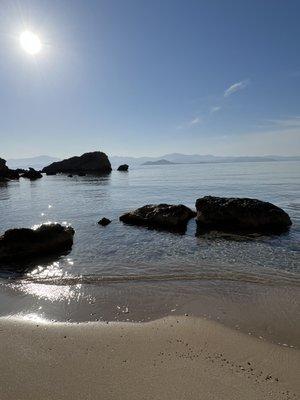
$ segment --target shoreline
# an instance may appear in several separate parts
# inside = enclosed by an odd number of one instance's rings
[[[85,322],[117,321],[122,322],[148,322],[172,315],[181,316],[188,315],[218,322],[228,327],[254,337],[261,337],[269,342],[294,348],[300,348],[300,317],[298,311],[298,305],[300,301],[300,288],[291,286],[287,287],[277,287],[259,284],[224,281],[146,282],[131,282],[124,283],[66,285],[41,284],[30,282],[12,282],[0,286],[0,317],[18,318],[24,320],[80,323]]]
[[[243,399],[296,399],[300,394],[300,383],[298,379],[298,373],[300,366],[300,350],[281,347],[228,328],[218,323],[200,318],[176,316],[169,316],[161,319],[145,323],[134,323],[114,322],[110,323],[92,322],[78,324],[27,322],[9,318],[0,318],[0,373],[1,400],[30,399],[92,399],[96,398],[111,399],[220,399],[224,400]]]

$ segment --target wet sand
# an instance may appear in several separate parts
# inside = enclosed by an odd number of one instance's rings
[[[147,322],[165,317],[169,315],[183,315],[187,313],[191,316],[210,319],[234,329],[256,337],[261,337],[273,343],[300,348],[300,316],[298,311],[300,302],[300,286],[274,286],[244,282],[214,281],[134,282],[120,283],[64,285],[43,284],[23,280],[0,283],[0,317],[16,317],[35,320],[45,320],[57,322],[103,322],[107,321],[140,322]]]
[[[206,399],[211,400],[296,399],[300,397],[300,383],[298,376],[300,365],[299,350],[278,346],[231,329],[215,322],[188,316],[173,316],[146,323],[79,323],[79,324],[27,322],[11,318],[0,318],[0,378],[1,400],[70,399],[138,399]]]

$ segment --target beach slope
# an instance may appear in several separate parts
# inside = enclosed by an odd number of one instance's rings
[[[128,399],[133,400],[152,399],[203,399],[212,400],[295,399],[300,397],[300,383],[297,375],[300,368],[299,350],[278,346],[228,328],[214,322],[198,318],[173,316],[146,323],[136,324],[116,323],[48,324],[41,322],[29,322],[10,319],[0,319],[0,378],[1,400],[70,399]]]

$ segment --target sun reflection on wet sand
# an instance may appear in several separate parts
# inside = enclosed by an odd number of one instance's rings
[[[69,286],[67,285],[65,286],[49,284],[29,283],[27,282],[22,284],[18,285],[18,290],[19,290],[26,294],[34,296],[39,298],[46,299],[52,302],[57,301],[63,301],[67,300],[78,301],[81,299],[82,295],[81,289],[82,285],[80,284]]]

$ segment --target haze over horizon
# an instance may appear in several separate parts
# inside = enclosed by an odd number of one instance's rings
[[[79,0],[58,2],[30,0],[16,1],[2,0],[0,12],[0,59],[5,61],[0,64],[1,156],[8,159],[30,157],[47,154],[62,158],[100,149],[111,155],[158,157],[166,153],[211,154],[218,156],[256,156],[273,155],[293,156],[300,154],[300,56],[298,50],[300,2],[291,0],[273,3],[258,1],[189,1],[169,0],[148,2],[135,0],[105,0],[85,2]],[[41,42],[25,44],[20,46],[19,35],[31,30]]]

